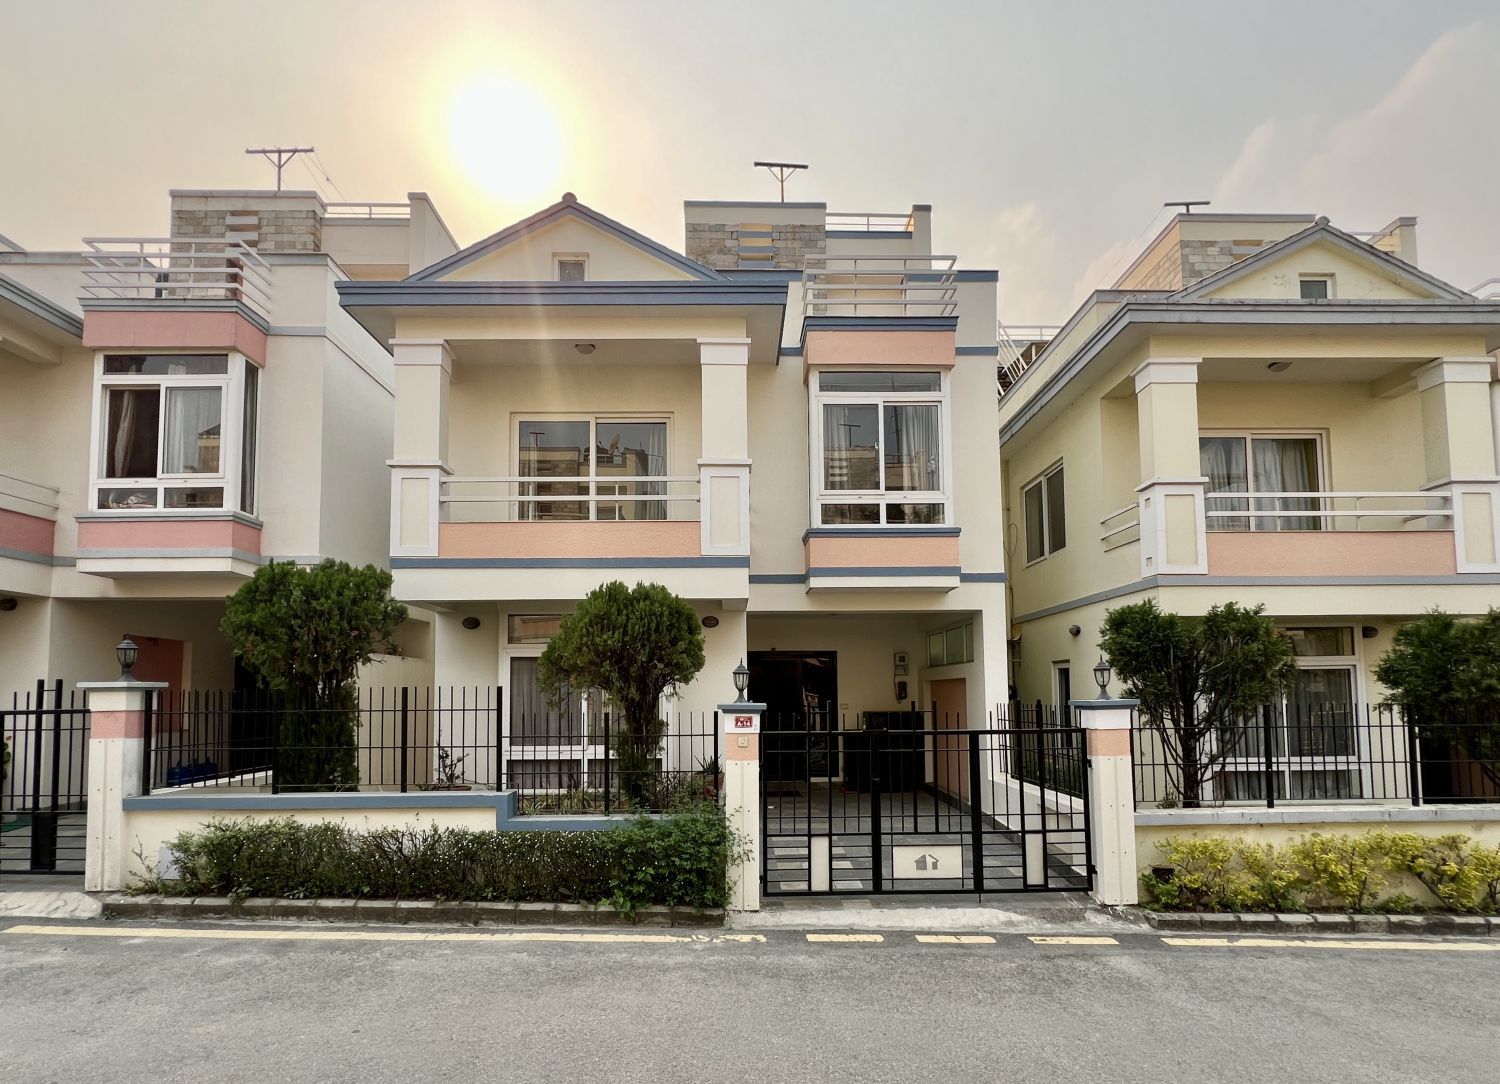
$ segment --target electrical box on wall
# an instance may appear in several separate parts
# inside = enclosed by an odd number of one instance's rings
[[[907,652],[896,652],[893,657],[894,663],[894,674],[899,677],[906,676],[909,672],[909,657]]]

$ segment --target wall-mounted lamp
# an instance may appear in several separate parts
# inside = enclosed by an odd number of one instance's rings
[[[575,343],[574,348],[580,355],[587,356],[595,352],[596,348],[596,344],[592,343]]]
[[[1077,624],[1073,624],[1068,627],[1068,634],[1072,637],[1078,637],[1081,633],[1081,627]]]
[[[475,616],[467,616],[461,620],[462,627],[471,631],[477,629],[481,626],[481,619]]]
[[[116,646],[116,655],[121,668],[120,681],[134,681],[132,670],[138,659],[139,648],[127,634]]]
[[[18,605],[18,600],[13,597],[0,598],[0,612],[10,612],[16,610]]]
[[[1379,635],[1379,630],[1376,626],[1366,625],[1361,628],[1362,639],[1373,639]]]

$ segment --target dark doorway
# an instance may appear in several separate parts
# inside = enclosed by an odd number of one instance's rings
[[[837,698],[837,660],[835,652],[751,651],[747,662],[750,670],[749,695],[752,700],[766,704],[763,744],[763,768],[767,781],[783,781],[839,777],[839,751],[830,734],[838,729],[835,707]]]

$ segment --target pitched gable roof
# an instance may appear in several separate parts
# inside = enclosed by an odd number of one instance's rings
[[[518,239],[543,229],[566,218],[575,218],[614,237],[656,259],[699,280],[723,281],[724,276],[704,265],[692,260],[577,201],[570,191],[554,204],[456,253],[409,276],[407,281],[427,281],[442,278],[455,269],[479,260]]]
[[[1311,226],[1282,240],[1266,246],[1255,253],[1171,295],[1167,300],[1176,301],[1209,300],[1208,295],[1274,261],[1318,242],[1328,243],[1356,258],[1376,262],[1403,283],[1431,293],[1439,301],[1475,301],[1473,296],[1419,269],[1396,256],[1330,225],[1327,217],[1319,217]]]

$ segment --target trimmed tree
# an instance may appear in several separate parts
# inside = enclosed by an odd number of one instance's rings
[[[1478,620],[1463,620],[1437,609],[1397,630],[1391,647],[1376,666],[1374,675],[1391,693],[1389,702],[1400,706],[1408,723],[1425,739],[1433,739],[1482,763],[1491,774],[1500,773],[1500,610],[1492,609]]]
[[[358,669],[378,653],[395,653],[394,634],[408,614],[405,606],[390,599],[391,574],[373,566],[355,567],[341,561],[326,560],[311,568],[276,560],[264,566],[228,600],[221,628],[241,661],[276,698],[279,716],[275,770],[279,787],[348,789],[357,786]]]
[[[1264,606],[1248,608],[1232,602],[1214,606],[1200,619],[1187,619],[1162,610],[1150,599],[1107,612],[1100,646],[1129,696],[1140,700],[1139,714],[1148,728],[1156,733],[1164,750],[1169,782],[1176,790],[1184,807],[1197,807],[1218,763],[1235,755],[1254,726],[1257,710],[1279,698],[1290,685],[1296,667],[1291,643],[1264,614]]]
[[[632,589],[615,580],[591,591],[563,621],[539,658],[539,684],[554,703],[560,703],[575,689],[600,689],[617,708],[620,724],[612,740],[622,791],[638,804],[647,798],[659,771],[657,758],[666,725],[660,714],[660,701],[694,679],[705,665],[704,642],[697,615],[691,606],[662,585],[639,583]]]

